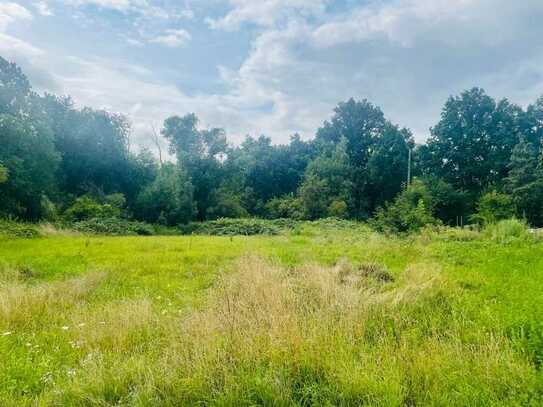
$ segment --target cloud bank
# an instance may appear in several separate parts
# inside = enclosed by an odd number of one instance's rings
[[[18,60],[32,61],[32,71],[47,70],[64,93],[72,94],[79,103],[126,113],[131,117],[138,142],[145,145],[151,122],[156,125],[168,115],[195,112],[205,125],[225,127],[232,141],[239,142],[246,134],[271,136],[275,142],[285,142],[295,131],[309,138],[330,114],[337,102],[351,97],[368,99],[382,107],[388,117],[400,125],[410,127],[421,142],[427,136],[429,127],[438,121],[440,109],[448,96],[473,86],[482,86],[494,97],[510,97],[515,103],[528,104],[543,93],[543,2],[536,0],[513,2],[506,0],[387,0],[362,2],[314,0],[206,0],[186,3],[175,9],[148,0],[72,0],[72,7],[79,9],[88,5],[122,14],[148,15],[149,21],[161,20],[152,34],[145,32],[139,40],[138,55],[101,55],[99,47],[89,49],[82,55],[50,55],[43,44],[31,43],[8,32],[16,20],[31,26],[37,19],[25,6],[12,3],[0,6],[0,52]],[[248,38],[247,50],[236,65],[212,56],[224,37],[229,39],[231,47],[243,49],[242,38]],[[210,88],[200,92],[187,89],[182,83],[203,75],[209,75]],[[155,55],[173,63],[167,75],[147,61]],[[50,3],[38,13],[43,18],[49,14],[42,10],[54,10],[56,19],[58,7],[69,7],[58,3]],[[192,72],[184,69],[190,59]]]

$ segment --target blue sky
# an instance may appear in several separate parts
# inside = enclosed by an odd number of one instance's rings
[[[339,101],[352,97],[366,98],[379,105],[393,122],[411,128],[420,142],[427,137],[429,127],[439,119],[439,112],[447,96],[473,86],[482,86],[494,97],[507,97],[524,106],[543,94],[543,0],[529,0],[179,0],[0,0],[0,55],[21,65],[38,91],[72,95],[78,104],[125,113],[133,123],[135,144],[149,146],[151,126],[159,127],[162,120],[169,115],[196,112],[204,126],[224,127],[231,141],[238,142],[246,135],[268,134],[275,142],[285,142],[295,131],[309,139]]]

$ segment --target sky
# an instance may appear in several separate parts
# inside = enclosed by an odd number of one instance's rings
[[[130,0],[0,0],[0,55],[22,67],[37,91],[72,96],[78,106],[89,106],[126,114],[132,123],[134,144],[150,147],[152,127],[158,129],[165,118],[174,114],[197,113],[203,127],[224,127],[231,142],[238,143],[247,135],[267,135],[276,143],[288,142],[290,135],[298,133],[305,139],[311,138],[323,121],[331,117],[336,104],[351,97],[368,100],[379,106],[393,123],[410,128],[419,142],[429,136],[429,128],[439,120],[440,111],[448,96],[475,86],[483,87],[494,98],[506,97],[524,106],[534,102],[543,92],[543,0]]]

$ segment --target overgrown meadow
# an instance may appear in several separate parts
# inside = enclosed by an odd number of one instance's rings
[[[543,356],[543,242],[517,221],[505,221],[479,232],[459,229],[428,229],[411,236],[393,237],[375,233],[363,225],[336,221],[303,222],[278,234],[246,236],[153,236],[103,237],[42,227],[39,238],[0,236],[0,405],[38,405],[364,405],[540,405],[543,401],[543,379],[540,369]]]

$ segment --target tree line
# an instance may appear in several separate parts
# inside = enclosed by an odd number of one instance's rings
[[[116,216],[170,225],[228,217],[247,217],[313,219],[328,217],[370,220],[379,228],[400,231],[430,223],[455,224],[471,222],[486,222],[513,216],[525,219],[534,226],[543,226],[543,96],[525,109],[505,99],[496,101],[479,88],[470,89],[448,99],[443,107],[439,121],[430,129],[430,136],[424,144],[415,144],[411,131],[389,121],[380,108],[368,101],[349,100],[338,104],[329,120],[324,121],[313,139],[306,141],[294,134],[287,145],[274,145],[267,136],[249,137],[239,146],[230,145],[222,128],[202,128],[195,114],[167,117],[160,131],[167,142],[174,161],[162,162],[147,148],[135,153],[130,150],[130,125],[125,116],[86,107],[77,109],[70,97],[34,93],[27,78],[18,66],[0,57],[0,215],[29,221]],[[412,177],[407,179],[409,159]]]

